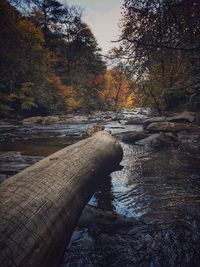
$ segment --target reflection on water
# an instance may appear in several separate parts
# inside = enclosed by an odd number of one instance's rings
[[[57,137],[49,138],[45,137],[45,138],[32,138],[25,140],[17,140],[13,141],[11,140],[1,143],[0,144],[0,151],[4,152],[11,151],[20,151],[22,155],[37,156],[43,156],[45,157],[61,149],[78,141],[82,139],[83,138],[77,137]]]
[[[76,235],[76,239],[72,241],[66,252],[62,267],[86,266],[97,267],[103,266],[170,267],[199,267],[200,257],[200,167],[198,159],[192,158],[182,153],[179,149],[171,148],[160,150],[156,150],[145,147],[132,145],[122,144],[124,151],[124,158],[121,164],[124,166],[123,170],[112,173],[111,177],[103,186],[93,197],[90,203],[105,210],[110,210],[128,216],[132,223],[124,228],[122,224],[117,227],[108,225],[104,228],[96,222],[96,234],[91,234],[90,228],[77,228]],[[107,216],[105,211],[105,222],[108,215]]]
[[[125,215],[129,217],[136,217],[157,212],[161,217],[164,212],[180,213],[187,209],[190,209],[193,204],[198,206],[200,199],[200,182],[199,175],[200,167],[198,159],[191,158],[174,148],[170,148],[162,150],[155,150],[145,147],[123,144],[124,158],[121,164],[124,166],[123,170],[112,173],[112,184],[108,179],[107,184],[102,182],[102,188],[93,196],[93,204],[98,206],[98,200],[100,197],[102,203],[112,200],[112,204],[111,205],[117,213]],[[106,209],[106,205],[101,204],[101,207]]]

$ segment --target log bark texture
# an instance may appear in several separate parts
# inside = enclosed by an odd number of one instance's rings
[[[68,242],[84,207],[94,192],[97,181],[100,178],[99,173],[112,171],[115,165],[120,163],[123,153],[120,144],[107,133],[102,131],[89,138],[67,147],[44,159],[7,180],[0,185],[0,267],[16,266],[25,267],[55,267],[59,265]]]

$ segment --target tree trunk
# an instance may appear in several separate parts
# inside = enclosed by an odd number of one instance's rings
[[[89,138],[61,150],[37,163],[5,181],[0,186],[0,267],[14,266],[27,267],[55,267],[59,265],[68,242],[84,207],[95,191],[98,179],[105,173],[111,172],[121,160],[123,154],[122,149],[118,142],[108,133],[102,131]]]

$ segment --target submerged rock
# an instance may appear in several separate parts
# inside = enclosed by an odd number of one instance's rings
[[[95,231],[98,235],[102,230],[107,231],[113,231],[117,230],[118,231],[126,229],[134,225],[138,224],[138,221],[134,218],[129,218],[125,216],[121,215],[118,214],[112,211],[105,210],[89,205],[87,205],[84,209],[80,218],[79,222],[79,226],[82,227],[90,229],[90,232],[91,230],[93,235]]]

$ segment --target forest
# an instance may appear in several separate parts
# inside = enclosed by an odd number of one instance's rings
[[[58,0],[32,0],[28,1],[18,0],[0,0],[0,99],[0,113],[1,117],[26,116],[60,114],[72,112],[90,112],[96,110],[115,110],[140,106],[154,107],[160,113],[169,110],[177,109],[198,110],[200,103],[200,77],[199,73],[200,67],[200,8],[198,0],[169,1],[146,0],[142,1],[137,0],[131,1],[125,0],[122,10],[122,19],[120,23],[121,35],[118,40],[113,40],[113,48],[107,55],[103,55],[95,37],[90,28],[84,21],[81,8],[74,6],[63,5]]]
[[[82,10],[78,7],[73,7],[64,6],[57,1],[21,1],[14,1],[10,3],[5,0],[1,0],[0,4],[1,14],[0,21],[1,33],[1,42],[0,51],[1,59],[0,68],[1,100],[0,109],[1,115],[8,116],[12,116],[13,111],[17,114],[26,116],[42,114],[42,115],[71,112],[73,111],[88,112],[92,110],[111,109],[126,106],[128,98],[130,99],[128,89],[128,79],[125,74],[117,65],[110,69],[107,69],[96,40],[88,25],[82,19]]]
[[[0,0],[0,267],[196,267],[200,267],[200,44],[200,0]]]

